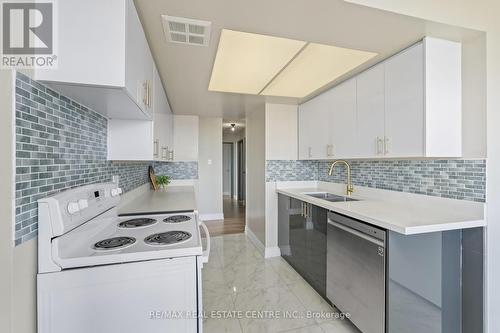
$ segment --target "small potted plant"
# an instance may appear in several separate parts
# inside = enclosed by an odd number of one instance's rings
[[[165,191],[167,187],[167,186],[170,182],[171,181],[169,176],[165,175],[160,175],[156,177],[157,184],[159,185],[161,191]]]

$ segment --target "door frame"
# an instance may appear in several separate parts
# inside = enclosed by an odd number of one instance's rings
[[[246,170],[245,141],[243,137],[241,140],[237,141],[237,167],[238,173],[237,182],[238,188],[237,199],[240,201],[245,201],[246,197]]]
[[[232,142],[223,142],[223,153],[224,151],[224,145],[228,145],[231,147],[230,152],[230,191],[231,199],[233,198],[234,194],[234,143]],[[223,167],[224,169],[224,155],[223,157]],[[223,169],[223,176],[224,178],[224,173],[225,173]]]

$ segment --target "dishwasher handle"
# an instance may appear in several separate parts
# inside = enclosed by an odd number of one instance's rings
[[[344,225],[336,222],[330,219],[328,219],[328,223],[333,226],[342,230],[349,233],[361,238],[377,245],[380,247],[385,248],[385,245],[383,241],[371,236],[357,230]]]

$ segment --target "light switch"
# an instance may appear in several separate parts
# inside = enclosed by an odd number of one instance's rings
[[[210,159],[206,162],[208,162],[208,165],[212,165],[212,160]]]

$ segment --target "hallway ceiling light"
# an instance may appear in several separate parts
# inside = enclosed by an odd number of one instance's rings
[[[210,91],[214,91],[251,94],[258,94],[273,78],[306,44],[306,42],[284,38],[222,29],[220,39],[208,89]]]
[[[294,59],[263,91],[261,95],[274,96],[281,96],[302,98],[307,96],[376,56],[377,53],[363,51],[315,43],[311,43],[300,53]]]
[[[232,123],[234,124],[231,124],[231,131],[233,131],[234,133],[236,124]]]

